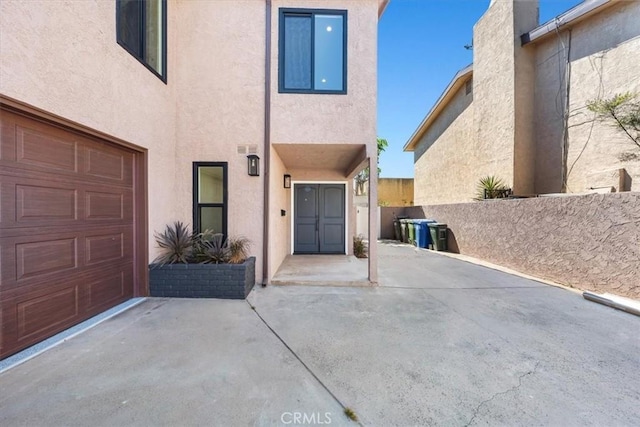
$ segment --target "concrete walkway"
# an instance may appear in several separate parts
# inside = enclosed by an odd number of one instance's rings
[[[302,285],[325,286],[372,286],[368,279],[368,259],[359,259],[352,255],[288,255],[283,262],[274,276],[271,283],[275,285]]]
[[[249,300],[256,312],[246,302],[211,300],[150,300],[24,364],[0,375],[0,425],[314,425],[302,419],[325,425],[356,425],[343,415],[343,405],[353,409],[364,426],[453,425],[637,425],[640,415],[640,318],[586,301],[571,292],[411,247],[382,244],[380,248],[381,288],[358,288],[299,286],[256,288]]]

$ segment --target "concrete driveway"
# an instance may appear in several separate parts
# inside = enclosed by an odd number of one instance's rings
[[[5,373],[0,374],[0,425],[356,425],[344,416],[343,407],[353,408],[362,425],[638,425],[640,408],[640,318],[583,300],[575,293],[436,254],[407,247],[382,244],[380,250],[381,288],[346,288],[295,286],[256,289],[247,301],[150,299],[134,308]]]

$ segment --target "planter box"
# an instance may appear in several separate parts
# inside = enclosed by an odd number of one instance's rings
[[[250,257],[242,264],[169,264],[162,266],[151,264],[149,272],[150,290],[150,297],[204,298],[245,299],[252,289],[255,283],[255,257]]]

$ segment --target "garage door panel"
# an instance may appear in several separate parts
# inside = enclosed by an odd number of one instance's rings
[[[86,259],[86,265],[92,265],[109,261],[119,261],[124,258],[125,242],[125,237],[123,233],[112,233],[100,235],[87,236],[85,241]]]
[[[17,243],[15,246],[16,270],[16,281],[22,281],[26,279],[40,278],[43,275],[48,275],[52,273],[69,272],[69,270],[76,269],[80,263],[78,259],[78,245],[77,238],[62,238],[57,239],[25,243]]]
[[[77,211],[77,207],[78,191],[74,189],[32,185],[16,185],[16,221],[19,222],[39,220],[76,220],[78,216]]]
[[[87,314],[100,312],[107,308],[127,299],[132,292],[132,287],[133,279],[131,270],[107,274],[102,278],[92,282],[87,285],[88,296],[87,307]]]
[[[44,129],[35,129],[22,126],[18,124],[16,127],[16,160],[18,164],[32,165],[56,171],[62,171],[76,173],[78,170],[78,144],[71,137],[68,133],[59,131],[54,134],[52,131],[43,125]]]
[[[71,321],[79,316],[79,294],[78,285],[52,292],[48,292],[43,295],[18,299],[16,303],[16,308],[18,331],[17,340],[19,342],[47,331],[56,329],[60,324]]]
[[[120,193],[110,193],[104,192],[88,191],[86,194],[86,219],[92,220],[99,219],[105,219],[120,220],[124,219],[124,194]]]

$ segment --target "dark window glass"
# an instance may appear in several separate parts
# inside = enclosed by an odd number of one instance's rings
[[[116,6],[117,22],[117,41],[130,53],[164,80],[166,79],[166,0],[117,0]]]
[[[292,89],[311,89],[311,70],[312,62],[311,51],[312,47],[311,42],[311,18],[307,16],[285,16],[285,26],[284,57],[285,64],[284,73],[285,87]]]
[[[194,186],[194,231],[199,232],[210,231],[214,233],[223,233],[226,237],[227,231],[227,163],[221,162],[194,162],[193,178]]]
[[[280,29],[279,88],[280,92],[321,93],[346,93],[346,42],[347,38],[346,25],[347,11],[292,9],[280,9]]]

